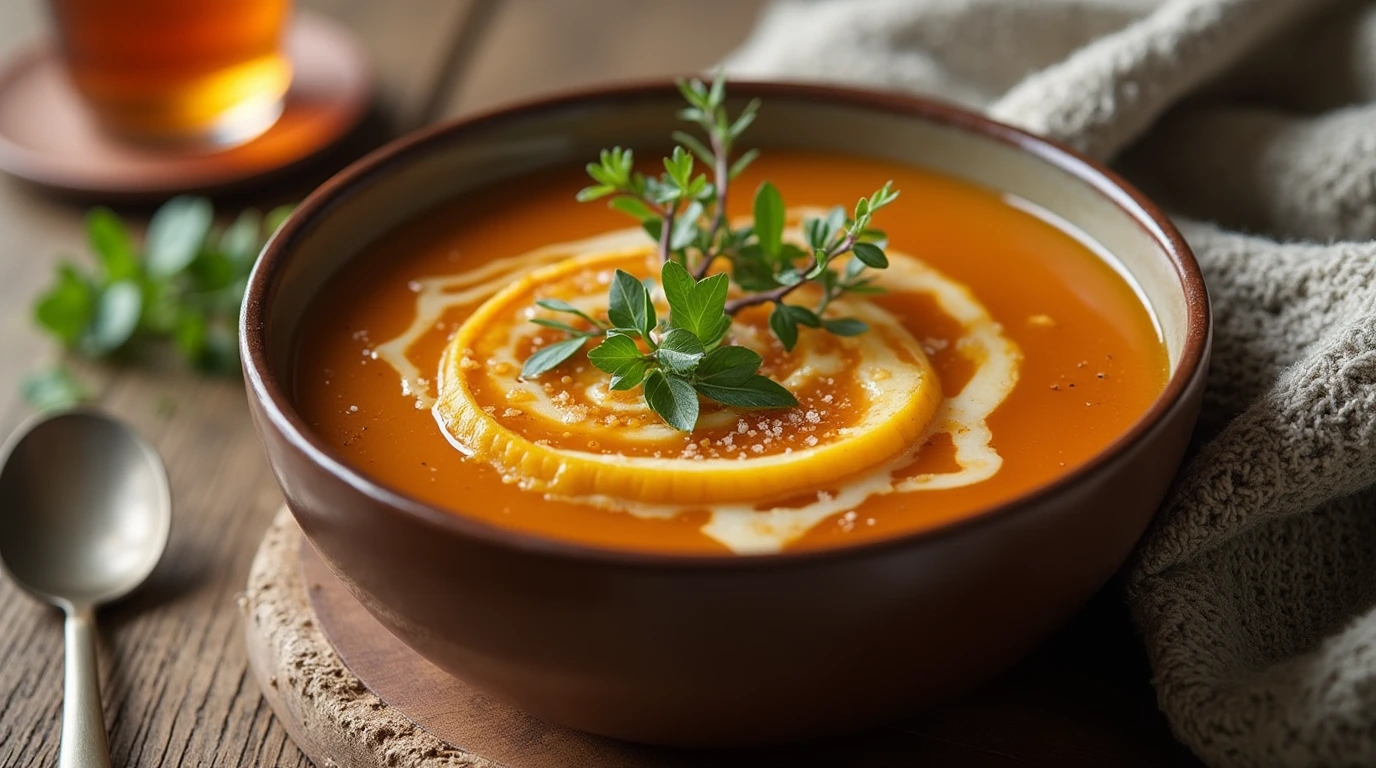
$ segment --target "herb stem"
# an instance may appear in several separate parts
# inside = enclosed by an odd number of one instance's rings
[[[714,180],[716,187],[716,209],[707,240],[708,248],[714,248],[719,234],[725,222],[729,182],[729,147],[725,146],[719,131],[710,131],[711,148],[715,159]],[[709,267],[721,253],[719,249],[705,253],[694,275],[695,279],[700,280],[706,277]]]
[[[791,285],[781,286],[772,290],[740,297],[727,302],[725,309],[726,315],[733,316],[740,311],[749,307],[769,303],[779,304],[786,296],[804,285],[809,281],[803,280]],[[851,233],[845,238],[828,250],[826,255],[828,259],[845,252],[851,249],[859,239],[859,231]],[[825,301],[829,303],[831,296]]]
[[[729,255],[723,252],[713,252],[704,254],[704,255],[698,267],[695,271],[693,275],[695,279],[700,281],[706,277],[710,267],[717,259]]]
[[[672,206],[660,208],[662,225],[658,246],[661,264],[669,262],[671,255],[671,234],[678,211],[679,206],[676,201]]]

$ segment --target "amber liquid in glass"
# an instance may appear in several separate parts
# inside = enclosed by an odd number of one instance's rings
[[[126,139],[156,143],[175,142],[240,143],[261,134],[278,119],[291,78],[291,66],[282,48],[292,0],[50,0],[63,56],[73,83],[103,128]]]

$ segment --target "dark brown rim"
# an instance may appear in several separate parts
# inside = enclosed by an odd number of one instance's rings
[[[280,431],[292,447],[359,492],[397,513],[484,543],[525,553],[628,566],[715,569],[782,567],[865,556],[879,551],[927,542],[1012,516],[1086,479],[1154,431],[1204,370],[1211,337],[1211,312],[1204,280],[1190,248],[1160,209],[1118,175],[1068,147],[953,106],[908,95],[851,88],[790,83],[733,81],[732,95],[823,102],[912,117],[975,134],[1020,149],[1087,184],[1135,220],[1168,254],[1185,294],[1188,318],[1186,338],[1179,364],[1160,396],[1127,432],[1075,470],[1016,499],[936,528],[844,547],[763,555],[682,555],[602,548],[507,529],[415,500],[362,476],[320,442],[294,410],[287,392],[269,371],[266,360],[265,315],[275,276],[297,242],[312,229],[314,221],[373,178],[439,144],[457,140],[473,131],[575,104],[613,103],[663,97],[676,92],[671,81],[653,81],[582,90],[524,102],[413,132],[369,154],[325,182],[303,201],[265,248],[251,276],[241,318],[241,349],[247,386],[260,403],[272,427]]]

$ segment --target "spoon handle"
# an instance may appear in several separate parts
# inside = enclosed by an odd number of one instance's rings
[[[78,608],[68,612],[65,622],[65,664],[64,703],[58,768],[110,768],[110,760],[99,687],[96,650],[96,634],[93,611],[89,608]]]

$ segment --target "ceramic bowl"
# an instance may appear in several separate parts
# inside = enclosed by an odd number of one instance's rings
[[[313,433],[294,405],[294,346],[303,312],[327,279],[371,240],[444,199],[541,167],[583,161],[605,145],[663,148],[681,97],[665,83],[600,90],[539,101],[428,129],[400,139],[351,166],[314,192],[269,243],[252,277],[244,307],[242,349],[251,409],[271,466],[302,529],[345,585],[389,630],[439,667],[541,719],[591,732],[648,743],[694,746],[742,745],[794,740],[865,727],[967,689],[1007,668],[1070,618],[1120,567],[1158,507],[1186,448],[1203,392],[1210,342],[1209,304],[1199,269],[1183,240],[1161,212],[1108,170],[1064,148],[966,111],[913,97],[801,85],[733,83],[733,100],[761,97],[769,105],[751,131],[754,144],[862,154],[935,170],[1025,198],[1069,222],[1103,245],[1137,281],[1159,319],[1172,371],[1166,388],[1138,423],[1087,463],[1054,483],[948,527],[849,548],[767,556],[675,556],[603,550],[510,531],[422,503],[366,478]]]

